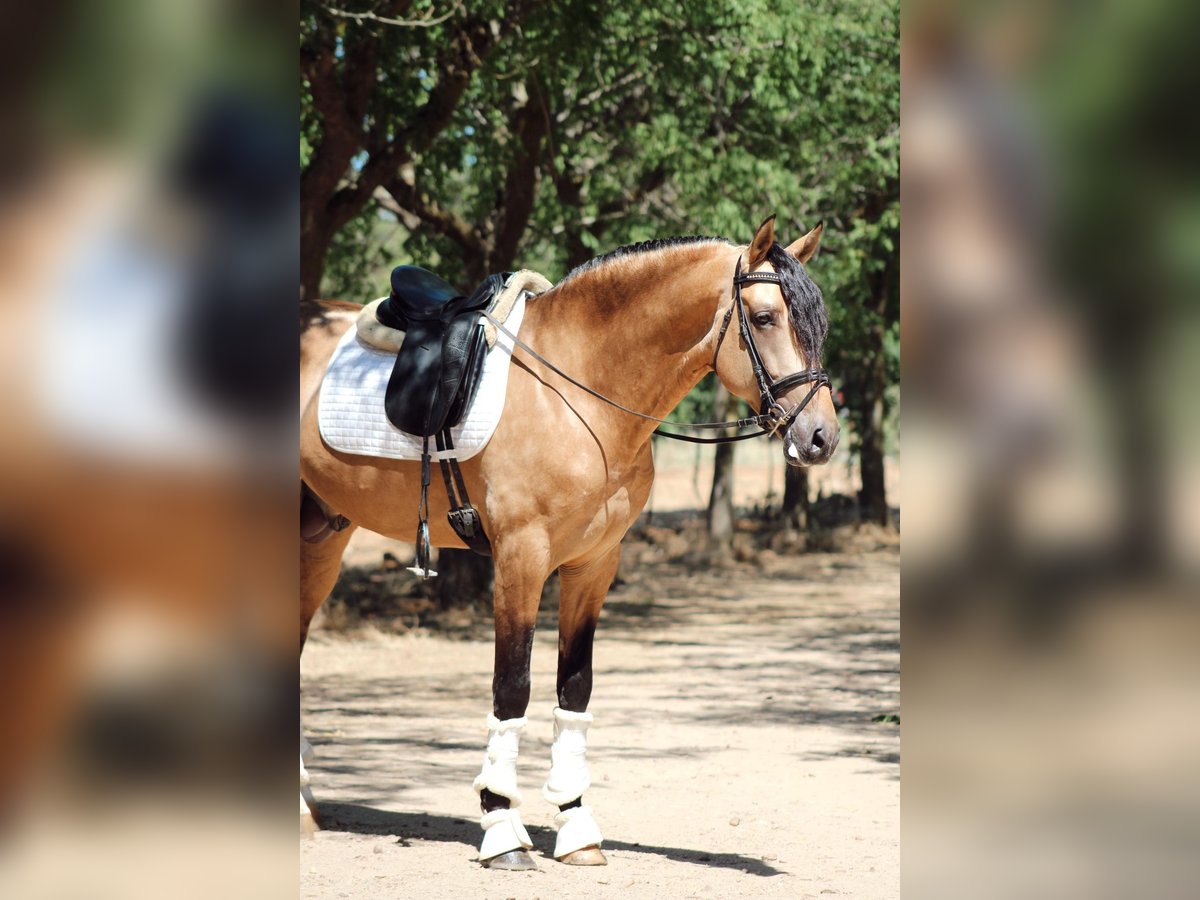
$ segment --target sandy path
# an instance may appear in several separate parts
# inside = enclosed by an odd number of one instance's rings
[[[546,616],[535,646],[533,698],[521,756],[524,818],[535,843],[538,872],[498,874],[477,865],[478,804],[470,785],[482,758],[493,654],[485,622],[472,639],[369,633],[351,639],[315,633],[302,659],[302,722],[319,755],[310,769],[326,829],[301,846],[301,885],[303,897],[488,897],[505,898],[818,897],[893,898],[899,896],[899,734],[896,725],[874,724],[872,716],[899,712],[899,570],[896,550],[861,554],[814,554],[780,559],[763,568],[692,574],[673,566],[639,566],[630,583],[610,595],[597,641],[590,756],[593,787],[587,796],[605,833],[609,867],[576,869],[552,861],[554,809],[539,796],[549,763],[556,641],[552,614]]]

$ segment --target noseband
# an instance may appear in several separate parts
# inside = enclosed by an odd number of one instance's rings
[[[723,320],[713,359],[713,368],[716,369],[717,357],[735,309],[738,315],[740,330],[760,393],[760,405],[757,424],[772,435],[786,429],[812,400],[821,387],[831,387],[831,382],[824,368],[810,368],[777,379],[773,378],[768,370],[755,341],[742,295],[742,284],[769,283],[782,287],[781,277],[775,272],[741,272],[740,256],[733,280],[734,299]],[[777,396],[798,385],[812,383],[812,386],[801,402],[789,411],[784,408]]]
[[[673,427],[699,430],[734,429],[757,426],[759,431],[735,435],[704,438],[655,429],[654,434],[667,438],[694,443],[716,444],[734,442],[767,435],[774,435],[790,426],[822,387],[832,387],[828,375],[823,368],[811,368],[776,379],[771,376],[762,358],[752,333],[740,286],[749,283],[771,283],[781,287],[781,279],[776,272],[741,272],[741,261],[739,257],[733,280],[733,300],[724,317],[713,358],[713,367],[715,371],[717,357],[734,312],[738,313],[740,329],[760,392],[760,411],[752,417],[723,422],[701,423],[677,423],[636,411],[608,398],[569,375],[521,340],[488,312],[483,310],[482,315],[513,343],[556,374],[583,391],[611,406],[633,416]],[[784,408],[777,396],[798,385],[809,383],[813,384],[802,401],[789,411]]]

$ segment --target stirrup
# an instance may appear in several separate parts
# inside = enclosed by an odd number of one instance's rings
[[[429,438],[425,435],[421,463],[421,488],[418,512],[418,523],[416,539],[415,564],[407,570],[425,580],[437,576],[437,572],[430,568],[430,557],[431,553],[428,524],[428,492],[430,481],[430,469],[431,457],[429,451]]]

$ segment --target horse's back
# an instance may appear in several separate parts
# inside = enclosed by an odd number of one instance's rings
[[[300,411],[301,415],[315,395],[335,347],[348,328],[353,327],[361,307],[356,304],[339,301],[317,300],[301,302],[300,319]]]

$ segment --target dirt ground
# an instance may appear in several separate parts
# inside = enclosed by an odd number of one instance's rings
[[[898,897],[899,893],[899,726],[875,718],[899,713],[899,551],[895,535],[862,533],[839,552],[789,552],[788,546],[746,551],[732,566],[716,569],[686,564],[688,541],[667,528],[649,529],[631,545],[597,633],[589,756],[593,786],[585,798],[604,830],[608,867],[572,868],[552,860],[554,811],[539,793],[549,767],[556,642],[553,592],[548,592],[533,653],[533,692],[519,766],[525,821],[535,845],[536,873],[492,872],[478,865],[478,803],[470,784],[483,757],[492,670],[491,619],[461,612],[431,629],[417,611],[348,623],[331,612],[324,628],[316,628],[302,659],[302,723],[318,754],[309,768],[325,829],[301,846],[301,891],[303,897],[571,898]],[[365,534],[348,556],[350,579],[378,583],[383,541]]]

